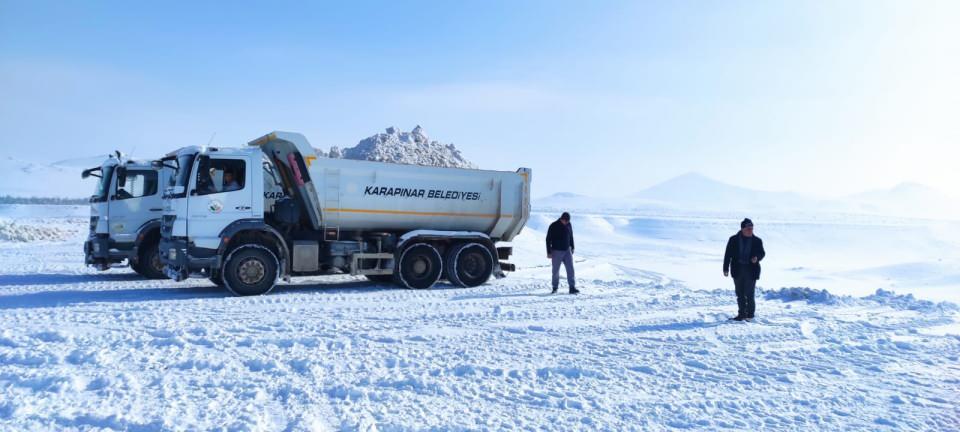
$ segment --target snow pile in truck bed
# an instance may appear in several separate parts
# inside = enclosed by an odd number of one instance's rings
[[[327,155],[328,157],[358,160],[364,160],[404,164],[446,167],[469,168],[478,168],[475,164],[467,160],[453,144],[446,144],[430,140],[421,127],[417,126],[410,132],[403,132],[394,127],[388,127],[385,133],[380,133],[364,139],[355,146],[342,149],[334,146]]]

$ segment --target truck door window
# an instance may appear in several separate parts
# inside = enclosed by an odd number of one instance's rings
[[[200,159],[197,174],[197,195],[203,195],[241,190],[245,187],[245,163],[243,160],[229,159],[217,159],[206,157]]]
[[[117,184],[116,199],[120,200],[155,195],[158,189],[158,176],[156,171],[142,171],[128,170],[123,184]]]

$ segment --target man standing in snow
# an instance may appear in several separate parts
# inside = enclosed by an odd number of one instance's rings
[[[556,293],[559,286],[559,270],[561,262],[565,268],[570,294],[578,294],[579,292],[575,287],[575,280],[573,263],[574,241],[569,213],[564,212],[559,219],[550,225],[546,237],[547,257],[552,260],[552,293]]]
[[[729,238],[724,256],[723,273],[725,277],[732,275],[734,280],[738,306],[738,316],[729,319],[739,321],[750,321],[754,318],[755,308],[755,290],[756,282],[760,276],[760,261],[764,258],[765,253],[761,239],[753,235],[753,222],[748,217],[741,222],[741,231]]]

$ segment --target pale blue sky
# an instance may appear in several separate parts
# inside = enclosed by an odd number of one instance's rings
[[[181,145],[204,144],[215,131],[217,146],[238,145],[273,129],[303,132],[316,147],[349,146],[391,124],[407,130],[420,123],[433,138],[454,143],[482,167],[497,169],[534,168],[536,197],[559,191],[611,196],[627,194],[675,175],[695,171],[741,186],[833,196],[912,180],[955,193],[960,180],[956,167],[960,154],[960,58],[956,55],[960,32],[960,2],[904,1],[474,2],[340,2],[331,5],[272,2],[177,2],[0,2],[0,154],[33,160],[55,160],[134,148],[139,156],[154,156]]]

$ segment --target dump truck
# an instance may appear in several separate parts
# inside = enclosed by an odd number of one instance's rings
[[[162,195],[162,185],[166,184],[174,170],[170,168],[157,167],[150,161],[131,160],[118,151],[106,158],[100,166],[82,170],[81,178],[97,177],[95,190],[89,201],[90,207],[89,235],[84,244],[85,263],[100,270],[128,265],[137,273],[148,278],[165,278],[158,251],[163,204]]]
[[[442,279],[460,287],[475,287],[516,268],[508,261],[513,249],[507,243],[521,232],[530,215],[531,170],[501,171],[424,166],[332,158],[318,155],[302,134],[275,131],[250,142],[243,148],[185,147],[167,155],[157,166],[176,168],[165,193],[160,245],[162,263],[168,277],[180,281],[192,276],[205,277],[236,295],[268,294],[279,280],[289,281],[292,276],[338,274],[363,275],[372,281],[416,289],[429,288]]]

